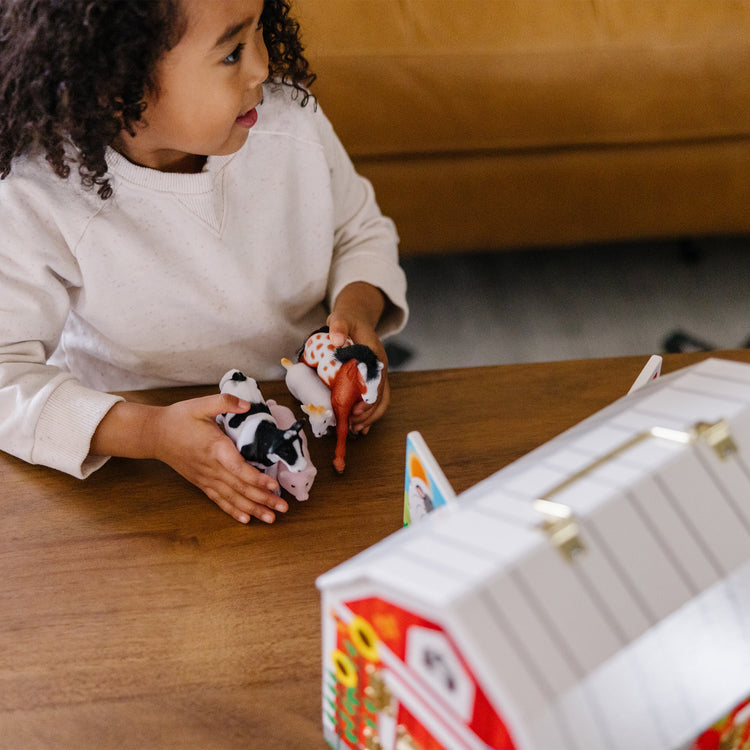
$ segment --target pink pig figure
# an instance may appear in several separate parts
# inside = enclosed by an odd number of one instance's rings
[[[306,467],[301,471],[293,473],[282,463],[275,464],[278,468],[275,476],[280,486],[288,492],[299,501],[303,501],[309,499],[309,491],[313,484],[317,471],[310,458],[306,436],[304,430],[300,432],[302,445],[302,453],[307,461]],[[279,404],[275,400],[269,399],[266,403],[275,421],[280,429],[287,429],[297,421],[291,409]]]

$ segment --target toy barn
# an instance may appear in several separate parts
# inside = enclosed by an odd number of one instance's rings
[[[747,700],[750,696],[750,365],[711,359],[659,379],[596,414],[460,495],[457,502],[435,511],[320,577],[323,631],[323,719],[325,738],[333,748],[381,750],[665,750],[745,747],[749,734]]]

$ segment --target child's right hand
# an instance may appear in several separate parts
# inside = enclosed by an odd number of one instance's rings
[[[253,516],[268,523],[275,521],[274,511],[287,512],[288,504],[273,492],[279,488],[277,482],[246,462],[230,438],[225,435],[215,420],[220,413],[242,413],[250,407],[249,403],[229,394],[220,394],[178,402],[164,408],[125,402],[115,404],[99,425],[92,441],[92,453],[137,458],[155,458],[167,464],[200,489],[223,510],[241,523],[248,523]]]
[[[160,436],[156,456],[198,487],[223,510],[241,523],[248,523],[251,515],[270,524],[275,518],[272,509],[282,512],[288,511],[288,504],[273,492],[278,488],[277,482],[245,461],[230,438],[226,436],[216,422],[216,417],[223,412],[244,413],[251,405],[227,393],[177,403],[162,409],[154,429]]]

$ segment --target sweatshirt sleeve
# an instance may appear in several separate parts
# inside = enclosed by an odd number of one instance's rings
[[[345,286],[356,281],[365,281],[379,288],[386,296],[389,302],[378,326],[378,334],[382,336],[400,331],[406,323],[408,316],[408,306],[406,300],[406,277],[398,262],[398,236],[394,223],[382,214],[377,204],[371,183],[356,172],[349,157],[325,116],[319,111],[321,137],[330,169],[334,208],[334,250],[328,283],[328,298],[330,306]]]
[[[91,438],[103,416],[121,398],[82,387],[69,372],[45,364],[57,345],[68,314],[71,294],[77,293],[80,282],[78,268],[65,233],[54,220],[55,212],[28,180],[15,181],[12,174],[0,188],[0,449],[33,464],[43,464],[82,479],[106,462],[107,458],[89,456]]]

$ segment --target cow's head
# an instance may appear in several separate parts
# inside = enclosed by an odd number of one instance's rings
[[[307,465],[307,461],[303,454],[301,435],[303,424],[301,421],[296,421],[289,429],[279,432],[273,443],[268,455],[269,459],[275,463],[279,461],[283,462],[291,472],[298,472],[303,470]]]
[[[302,410],[309,418],[311,428],[315,437],[320,437],[326,434],[329,429],[335,426],[335,416],[332,409],[324,405],[305,404],[300,406]]]

